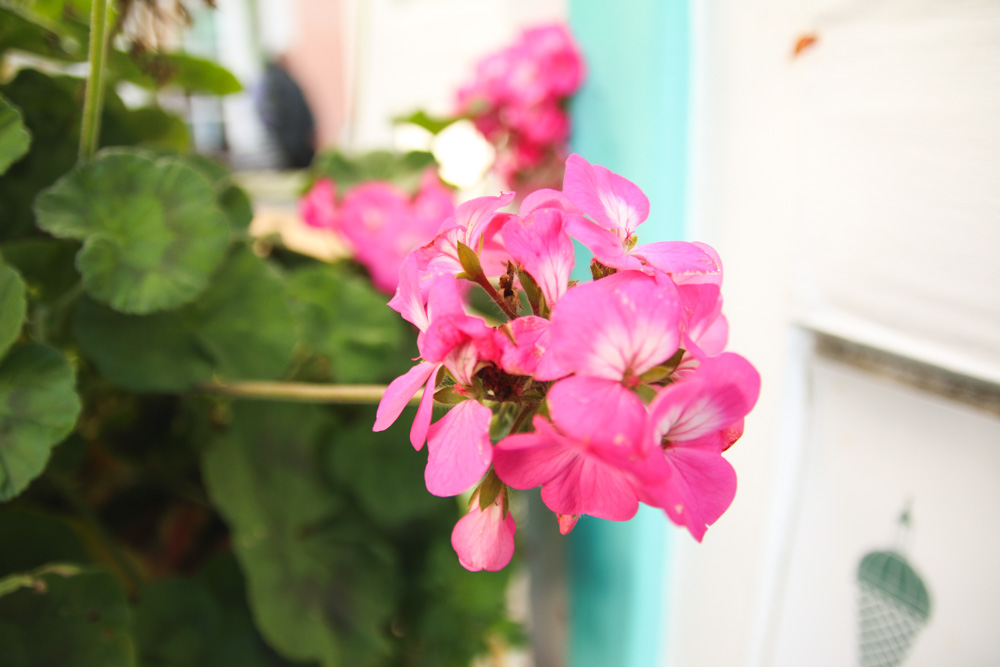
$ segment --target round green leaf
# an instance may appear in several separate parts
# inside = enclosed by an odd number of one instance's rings
[[[10,165],[22,157],[28,150],[31,138],[22,121],[20,113],[4,96],[0,95],[0,174],[4,173]]]
[[[0,501],[5,501],[17,495],[44,469],[53,446],[59,443],[73,428],[80,410],[80,402],[75,392],[73,371],[65,357],[55,349],[35,344],[16,346],[0,363]]]
[[[394,611],[398,571],[392,552],[370,525],[351,515],[343,500],[326,483],[321,474],[317,450],[328,438],[331,425],[326,411],[313,405],[237,402],[231,431],[211,446],[203,458],[203,469],[210,495],[230,527],[233,546],[247,580],[250,605],[260,631],[270,644],[288,659],[316,661],[325,666],[379,664],[378,658],[388,651],[384,631]]]
[[[0,581],[0,657],[4,665],[30,667],[56,665],[63,667],[129,667],[135,664],[135,651],[130,633],[130,612],[123,588],[118,580],[108,572],[83,570],[70,566],[50,566],[35,573],[10,576]]]
[[[175,158],[163,158],[155,161],[135,153],[115,151],[102,153],[95,161],[80,165],[39,196],[35,208],[39,226],[55,236],[85,241],[76,261],[89,294],[122,312],[140,314],[178,307],[198,297],[223,258],[229,237],[228,223],[216,204],[215,189],[196,171]]]
[[[25,285],[16,271],[5,265],[0,259],[0,359],[17,338],[21,330],[24,321],[26,309]]]

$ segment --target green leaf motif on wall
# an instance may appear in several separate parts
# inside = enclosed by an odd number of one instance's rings
[[[154,161],[140,154],[118,150],[105,152],[92,162],[81,164],[37,198],[35,209],[39,227],[57,237],[82,240],[85,244],[75,260],[88,293],[124,313],[143,314],[177,307],[193,300],[204,290],[223,257],[229,240],[229,225],[217,206],[215,189],[197,172],[173,157]]]
[[[74,374],[66,358],[54,348],[36,344],[17,346],[0,362],[0,501],[6,501],[20,493],[45,467],[53,447],[69,434],[75,423],[80,410],[80,402],[74,390]]]

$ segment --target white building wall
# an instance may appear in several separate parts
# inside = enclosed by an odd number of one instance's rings
[[[893,546],[894,522],[908,497],[913,503],[915,528],[907,555],[928,584],[936,608],[907,665],[1000,663],[1000,644],[990,630],[1000,618],[1000,576],[986,564],[1000,560],[991,511],[1000,482],[1000,420],[997,413],[966,406],[815,356],[810,330],[828,333],[953,373],[997,387],[1000,356],[1000,189],[1000,3],[977,0],[882,0],[878,2],[765,0],[694,2],[695,130],[692,154],[692,237],[716,245],[726,264],[726,311],[733,325],[731,347],[755,362],[764,378],[760,402],[730,457],[741,479],[734,505],[698,546],[679,532],[672,537],[667,637],[668,665],[856,665],[856,565],[866,551]],[[795,45],[808,35],[817,40],[794,56]]]

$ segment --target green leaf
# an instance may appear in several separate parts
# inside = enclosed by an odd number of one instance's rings
[[[397,123],[406,123],[413,124],[428,130],[431,134],[435,135],[459,120],[463,117],[433,117],[429,115],[422,109],[414,112],[407,116],[398,117],[393,120]]]
[[[83,90],[82,80],[64,76],[52,77],[32,69],[21,69],[13,80],[0,86],[0,92],[21,109],[24,124],[33,136],[29,152],[10,167],[0,180],[0,238],[11,239],[37,234],[32,207],[38,192],[54,182],[76,164]]]
[[[8,50],[19,51],[63,61],[74,61],[86,59],[87,44],[71,38],[61,29],[59,24],[46,21],[42,18],[33,16],[5,4],[0,4],[0,57]]]
[[[326,152],[318,155],[314,161],[313,169],[316,178],[327,177],[335,181],[340,192],[363,181],[372,180],[381,180],[388,181],[408,192],[415,192],[419,187],[423,172],[436,163],[432,153],[420,151],[414,151],[403,154],[397,154],[382,150],[377,150],[351,157],[336,151]]]
[[[214,667],[262,667],[292,664],[279,658],[263,641],[254,628],[242,591],[242,578],[236,569],[235,576],[239,579],[241,595],[233,599],[218,596],[211,585],[195,579],[173,578],[154,582],[143,589],[141,598],[135,610],[135,635],[143,667],[187,667],[204,665]]]
[[[149,89],[157,89],[165,87],[176,87],[190,94],[206,94],[223,96],[240,92],[243,88],[238,79],[229,71],[216,63],[184,53],[152,53],[136,56],[116,51],[109,54],[109,68],[112,76]]]
[[[0,644],[3,648],[3,664],[12,667],[46,667],[56,665],[63,667],[129,667],[135,664],[135,651],[130,632],[130,612],[121,583],[110,573],[67,566],[51,566],[30,574],[14,575],[0,582],[0,610]]]
[[[180,392],[211,378],[214,365],[212,359],[186,321],[178,312],[174,311],[142,316],[125,315],[87,298],[79,299],[75,311],[73,324],[78,343],[85,354],[96,364],[102,375],[115,384],[134,391],[153,391]]]
[[[327,466],[332,478],[338,481],[338,486],[351,490],[369,516],[381,525],[391,528],[404,527],[422,517],[441,513],[442,507],[446,510],[454,506],[453,501],[436,497],[427,492],[424,481],[425,456],[416,452],[409,446],[407,432],[415,414],[415,408],[406,409],[393,427],[383,432],[373,433],[370,428],[375,418],[375,408],[361,410],[356,424],[351,428],[339,428],[327,445]]]
[[[190,144],[190,138],[187,125],[181,117],[157,107],[143,107],[134,109],[125,109],[121,116],[125,130],[135,137],[134,142],[153,148],[160,148],[175,152],[187,150]],[[124,140],[122,144],[133,143]]]
[[[9,265],[17,269],[28,286],[29,292],[32,298],[42,302],[51,302],[64,294],[78,283],[79,275],[73,265],[73,259],[80,246],[75,242],[48,238],[26,239],[5,244],[3,248],[4,257]]]
[[[0,94],[0,174],[6,172],[8,167],[26,154],[30,145],[31,139],[30,134],[25,127],[19,110],[10,103],[4,96]]]
[[[79,537],[67,521],[53,515],[8,508],[0,511],[0,544],[5,545],[0,551],[0,577],[35,569],[52,562],[69,562],[84,563],[90,560]]]
[[[44,469],[53,446],[59,443],[72,430],[80,410],[80,402],[74,390],[74,373],[66,359],[59,351],[42,345],[28,344],[14,348],[0,363],[0,501],[6,501],[20,493]]]
[[[15,270],[3,263],[4,259],[0,258],[0,359],[19,336],[26,315],[26,290],[24,282]]]
[[[89,294],[122,312],[140,314],[177,307],[194,299],[207,285],[210,277],[223,258],[229,238],[227,222],[216,205],[214,188],[197,172],[173,157],[154,161],[135,153],[115,151],[105,152],[92,162],[81,164],[38,197],[35,208],[39,227],[55,236],[85,241],[76,261]]]
[[[289,276],[289,284],[306,343],[313,350],[328,359],[333,373],[326,379],[344,383],[373,383],[390,381],[407,369],[416,353],[412,348],[412,336],[398,314],[385,304],[386,297],[372,287],[370,281],[350,274],[341,267],[319,264],[297,269]]]
[[[297,337],[293,315],[284,278],[274,266],[255,256],[248,249],[240,249],[227,260],[204,295],[184,311],[184,315],[203,346],[213,358],[218,373],[230,379],[272,379],[282,374],[288,366]]]
[[[283,277],[277,270],[245,249],[239,249],[222,265],[211,285],[196,302],[179,310],[142,316],[126,315],[82,298],[74,315],[74,327],[80,347],[109,381],[134,391],[183,391],[218,374],[228,379],[276,379],[287,369],[297,338],[294,319]]]
[[[235,183],[228,167],[218,161],[197,153],[192,153],[180,157],[184,162],[204,175],[213,185],[217,194],[217,203],[229,221],[231,229],[237,233],[245,233],[253,218],[252,204],[249,197],[244,190]]]
[[[367,524],[346,514],[344,501],[328,487],[318,467],[318,447],[327,442],[332,424],[327,412],[315,406],[271,403],[237,402],[231,431],[212,445],[203,457],[203,470],[210,494],[231,529],[233,547],[246,577],[251,609],[264,638],[289,660],[315,660],[326,666],[374,664],[388,651],[383,632],[393,614],[397,572],[392,553]]]

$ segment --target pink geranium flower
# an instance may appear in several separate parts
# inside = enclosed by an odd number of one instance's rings
[[[367,181],[347,190],[341,203],[337,201],[335,184],[329,179],[320,179],[300,202],[300,212],[307,225],[335,232],[350,249],[355,259],[367,268],[375,287],[390,294],[396,289],[400,265],[404,257],[414,248],[431,240],[443,221],[455,212],[452,192],[440,180],[432,169],[423,174],[420,190],[413,198],[389,182]]]

